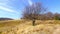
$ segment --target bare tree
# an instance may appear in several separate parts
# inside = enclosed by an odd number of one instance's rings
[[[33,22],[32,23],[34,27],[35,24],[35,20],[39,19],[40,14],[41,14],[46,11],[44,7],[43,9],[43,5],[42,7],[41,3],[37,2],[38,3],[35,3],[30,6],[26,6],[23,12],[23,18],[32,20]]]
[[[49,20],[53,20],[53,16],[54,17],[52,12],[47,12],[45,15],[48,21]]]
[[[54,16],[55,21],[56,20],[60,20],[60,14],[59,13],[55,13]]]

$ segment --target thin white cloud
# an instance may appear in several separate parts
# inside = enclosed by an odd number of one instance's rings
[[[0,3],[0,5],[7,5],[4,3]]]
[[[0,0],[0,9],[8,12],[14,12],[14,13],[18,11],[13,8],[15,7],[10,6],[11,4],[9,3],[14,3],[12,2],[17,0]]]
[[[34,3],[30,0],[28,0],[29,5],[32,5]]]
[[[0,10],[2,10],[6,11],[10,13],[10,12],[14,14],[19,14],[21,12],[18,10],[14,9],[14,7],[10,6],[9,3],[13,3],[12,2],[17,0],[0,0]]]
[[[10,12],[14,12],[14,10],[10,9],[10,6],[9,8],[8,3],[11,1],[9,0],[0,0],[0,9],[3,10]]]
[[[14,12],[15,11],[6,7],[0,6],[0,9],[3,10],[10,12]]]

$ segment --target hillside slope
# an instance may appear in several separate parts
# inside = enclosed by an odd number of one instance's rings
[[[7,20],[14,20],[11,18],[0,18],[0,21]]]
[[[24,20],[11,20],[9,21],[0,21],[1,22],[0,25],[0,34],[60,34],[60,21],[56,20],[52,20],[44,21],[37,20],[36,23],[36,25],[34,26],[32,26],[32,21]]]

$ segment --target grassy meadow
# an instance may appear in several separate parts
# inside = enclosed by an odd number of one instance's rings
[[[46,21],[42,20],[44,21],[40,20],[36,20],[35,25],[36,26],[32,26],[32,21],[30,20],[10,20],[6,21],[0,21],[0,34],[60,34],[60,20],[44,20]]]

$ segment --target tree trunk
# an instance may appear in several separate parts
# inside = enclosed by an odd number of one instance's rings
[[[35,26],[35,20],[34,18],[32,25]]]

